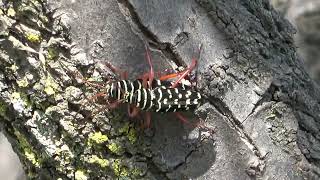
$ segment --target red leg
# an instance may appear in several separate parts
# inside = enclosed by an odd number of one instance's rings
[[[177,112],[175,112],[175,114],[179,120],[183,123],[189,124],[190,125],[191,124],[181,113]]]
[[[122,101],[117,100],[115,101],[114,101],[110,103],[108,103],[106,104],[104,109],[109,108],[110,109],[114,109],[118,107],[121,102]]]
[[[166,73],[159,71],[155,72],[154,71],[154,76],[158,78],[165,76],[167,75],[161,75],[164,74],[168,74],[169,76],[169,73]],[[149,72],[144,74],[140,76],[139,75],[137,79],[139,79],[148,78],[149,76]],[[163,71],[168,71],[168,69],[167,69]],[[177,74],[175,73],[170,73],[173,74]]]
[[[128,79],[128,72],[127,71],[123,71],[120,77],[122,78],[120,79],[126,79],[124,80]]]
[[[108,67],[111,71],[119,76],[120,76],[121,79],[127,79],[128,77],[128,73],[126,71],[122,71],[118,68],[112,65],[108,62],[103,63]]]
[[[150,51],[149,47],[145,44],[146,54],[146,58],[150,67],[149,75],[148,79],[150,83],[149,82],[149,86],[150,90],[152,88],[152,84],[154,77],[154,73],[153,66],[151,60]]]
[[[166,80],[177,77],[179,75],[176,73],[172,74],[165,75],[160,77],[159,80],[163,81]]]
[[[138,77],[137,79],[142,79],[142,84],[144,88],[148,88],[148,83],[149,73],[150,72],[146,73]]]
[[[148,88],[148,77],[146,76],[145,75],[142,79],[142,84],[144,88]],[[150,81],[149,80],[149,82],[150,82]],[[149,85],[150,85],[150,84],[149,83]]]
[[[206,126],[204,125],[203,121],[199,121],[199,123],[192,123],[187,120],[183,115],[178,112],[175,112],[175,114],[179,120],[183,123],[185,123],[193,128],[198,127],[206,130],[213,134],[214,133],[214,129]]]
[[[191,65],[186,69],[188,70],[184,71],[178,79],[179,80],[174,81],[176,82],[171,86],[171,88],[175,88],[181,80],[185,77],[195,68],[197,63],[196,59],[193,59]]]
[[[94,111],[92,111],[91,116],[93,117],[99,113],[100,112],[105,110],[106,109],[113,109],[117,107],[120,103],[119,101],[114,101],[116,102],[113,102],[109,104],[103,105],[104,106],[97,109]],[[98,98],[96,97],[100,96],[101,93],[100,93],[92,97],[91,96],[91,100],[93,98]],[[79,110],[78,113],[80,110],[79,108]],[[103,94],[102,96],[104,96]]]
[[[145,127],[150,128],[151,120],[151,113],[150,112],[146,112],[145,115],[145,123],[146,121]]]
[[[166,80],[180,76],[184,74],[186,70],[184,70],[184,71],[176,73],[168,74],[160,77],[159,80]]]
[[[88,101],[92,101],[98,98],[99,97],[103,97],[107,95],[104,93],[98,93],[88,98]]]
[[[108,105],[110,108],[110,109],[114,109],[118,106],[120,106],[118,105],[122,102],[117,100],[113,102]]]
[[[105,83],[101,85],[101,84],[91,82],[87,80],[83,77],[82,76],[79,72],[71,72],[72,74],[76,76],[76,77],[81,79],[84,83],[89,85],[90,86],[98,88],[106,88],[103,86]],[[107,83],[110,81],[105,82]]]
[[[149,88],[152,88],[152,83],[155,76],[155,72],[154,72],[152,63],[151,61],[150,50],[147,45],[145,45],[146,51],[146,58],[150,67],[150,71],[147,73],[146,73],[139,77],[139,78],[143,80],[143,85],[146,89],[147,85],[147,81],[149,81]],[[178,73],[174,73],[163,76],[161,76],[161,72],[160,71],[156,73],[160,76],[160,80],[165,80],[173,78],[179,76],[183,76],[178,82],[178,83],[190,73],[194,67],[192,67],[190,71],[186,70]],[[189,71],[186,73],[184,72]],[[196,62],[195,63],[196,65]]]
[[[111,109],[115,109],[121,102],[122,101],[116,100],[110,103],[108,103],[106,107]],[[94,99],[98,99],[97,98],[106,96],[106,94],[104,93],[99,93],[95,94],[95,95],[88,98],[88,101],[93,101]]]
[[[191,71],[196,67],[197,63],[197,59],[201,58],[200,57],[200,54],[202,49],[202,45],[201,43],[198,49],[198,56],[196,59],[195,56],[192,60],[192,63],[190,65],[187,69],[187,70],[183,72],[177,81],[175,81],[175,83],[170,87],[175,88],[181,80],[189,74],[190,74]]]
[[[129,117],[131,117],[132,118],[137,116],[139,112],[139,109],[137,107],[128,105],[128,113]],[[131,109],[132,106],[132,111]]]

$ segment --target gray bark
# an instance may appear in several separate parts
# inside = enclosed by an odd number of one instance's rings
[[[294,37],[297,48],[298,46],[297,51],[301,56],[307,68],[307,71],[314,80],[320,85],[320,52],[318,51],[320,47],[320,28],[319,24],[320,20],[320,1],[314,0],[306,0],[302,1],[298,0],[282,1],[282,2],[274,0],[273,4],[274,4],[276,8],[282,12],[296,28],[297,32]]]
[[[295,29],[272,8],[267,0],[254,1],[246,0],[223,1],[217,0],[176,1],[166,0],[160,1],[140,0],[50,1],[46,2],[22,0],[22,1],[2,1],[1,25],[1,59],[0,70],[1,109],[1,125],[24,166],[27,176],[31,178],[94,179],[100,178],[143,179],[291,179],[318,179],[320,174],[319,109],[319,89],[306,73],[296,52],[292,37]],[[144,42],[150,43],[155,71],[162,71],[173,66],[185,66],[189,64],[199,43],[204,46],[198,64],[198,91],[207,97],[205,105],[186,115],[192,121],[205,120],[206,126],[215,128],[215,134],[199,128],[192,128],[180,122],[170,114],[153,114],[151,129],[139,129],[139,117],[134,121],[127,118],[126,109],[105,110],[95,114],[101,104],[89,102],[87,98],[99,91],[81,82],[85,78],[100,79],[109,73],[103,66],[105,60],[118,68],[128,71],[130,78],[135,78],[148,70],[148,65],[144,58]]]

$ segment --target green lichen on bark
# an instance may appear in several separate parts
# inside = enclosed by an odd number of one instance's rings
[[[82,80],[81,73],[92,79],[97,79],[84,70],[80,71],[76,68],[83,66],[81,61],[71,61],[71,54],[72,44],[68,38],[68,28],[60,23],[61,19],[52,17],[53,12],[47,9],[46,1],[23,0],[7,1],[0,12],[0,19],[3,24],[0,34],[4,45],[0,47],[0,89],[1,93],[0,100],[0,110],[1,122],[6,128],[6,135],[11,137],[11,142],[23,165],[27,176],[31,179],[35,178],[78,179],[94,179],[100,177],[120,177],[130,179],[135,179],[144,175],[146,163],[131,156],[139,153],[143,155],[143,149],[147,149],[139,139],[139,132],[133,123],[128,122],[122,111],[100,111],[95,115],[95,110],[104,106],[88,100],[90,96],[101,90],[91,87],[84,83],[78,83]],[[89,69],[95,68],[94,64],[91,64]]]

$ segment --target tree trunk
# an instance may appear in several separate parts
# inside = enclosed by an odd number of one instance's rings
[[[319,53],[320,45],[320,1],[316,0],[306,0],[302,1],[298,0],[286,1],[273,0],[272,2],[277,10],[281,11],[296,28],[297,32],[294,37],[295,43],[297,47],[297,51],[301,57],[306,67],[308,73],[310,74],[311,78],[315,80],[318,85],[320,84],[320,51]]]
[[[318,179],[320,175],[320,116],[319,89],[308,76],[296,52],[292,37],[295,29],[270,6],[268,1],[235,0],[231,1],[215,0],[210,1],[202,0],[153,1],[149,0],[87,1],[35,1],[27,0],[7,1],[1,0],[1,24],[0,105],[1,125],[24,167],[27,176],[31,178],[50,179],[95,179],[99,177],[129,179],[248,179],[252,178],[275,179]],[[170,114],[153,114],[151,128],[142,130],[139,126],[140,117],[129,119],[125,108],[102,110],[103,104],[90,101],[90,96],[95,95],[99,88],[88,86],[83,79],[93,79],[99,81],[110,74],[103,62],[108,62],[123,71],[127,71],[131,80],[148,71],[148,64],[144,57],[144,45],[147,41],[150,45],[155,72],[176,66],[185,66],[189,64],[198,46],[202,43],[201,57],[198,61],[197,90],[206,97],[206,102],[195,111],[186,115],[190,121],[205,120],[205,126],[215,128],[214,134],[200,128],[191,128]]]

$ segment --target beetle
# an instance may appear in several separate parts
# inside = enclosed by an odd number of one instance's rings
[[[175,73],[167,74],[156,79],[151,59],[149,47],[145,43],[146,54],[146,58],[150,67],[149,72],[145,73],[141,77],[134,80],[127,80],[127,72],[122,72],[118,69],[107,62],[106,65],[114,74],[119,74],[122,79],[107,83],[103,86],[88,82],[91,85],[98,87],[100,92],[95,95],[95,97],[104,97],[109,108],[115,108],[121,103],[128,103],[128,115],[131,117],[136,117],[140,110],[146,111],[146,126],[150,127],[151,116],[150,112],[161,112],[159,113],[175,112],[177,116],[182,122],[188,123],[190,122],[179,113],[179,111],[186,111],[194,109],[203,103],[203,96],[197,91],[195,89],[189,81],[185,79],[195,68],[197,64],[197,59],[193,58],[191,64],[183,71]],[[174,78],[178,78],[174,82],[169,80]],[[199,46],[199,56],[201,51],[201,46]]]

